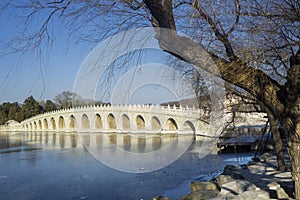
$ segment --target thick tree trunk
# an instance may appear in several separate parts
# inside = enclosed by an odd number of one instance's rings
[[[286,111],[287,119],[285,119],[285,125],[289,135],[290,143],[289,148],[289,152],[291,160],[292,168],[292,176],[295,183],[295,198],[300,200],[300,92],[299,94],[300,88],[300,48],[296,55],[291,56],[290,61],[290,67],[287,72],[287,81],[285,85],[284,97],[285,103],[285,107]]]
[[[285,125],[287,129],[289,135],[288,150],[290,156],[292,168],[292,177],[294,181],[295,185],[295,198],[300,200],[300,115],[297,119],[293,120],[287,120],[285,121]]]
[[[278,124],[276,120],[271,112],[267,110],[267,113],[270,125],[271,130],[275,144],[276,155],[277,159],[278,168],[280,171],[284,171],[286,170],[286,166],[284,160],[284,151],[283,144],[281,138],[280,133],[278,129]]]
[[[290,148],[289,153],[290,151],[290,155],[292,167],[292,177],[295,183],[295,197],[296,199],[300,199],[300,141],[292,141],[289,148]]]

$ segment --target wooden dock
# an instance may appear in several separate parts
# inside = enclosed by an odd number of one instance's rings
[[[237,152],[248,152],[256,150],[258,146],[260,140],[259,136],[257,136],[251,135],[253,136],[247,135],[242,135],[234,137],[228,139],[224,139],[223,141],[217,143],[217,147],[219,148],[220,152],[236,153]]]

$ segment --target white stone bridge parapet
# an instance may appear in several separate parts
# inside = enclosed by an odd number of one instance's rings
[[[95,106],[90,106],[76,107],[67,109],[63,109],[45,113],[32,117],[21,122],[19,126],[19,130],[24,131],[60,131],[71,132],[75,131],[82,132],[117,132],[132,133],[136,132],[159,133],[169,132],[203,134],[207,133],[208,125],[206,122],[200,120],[200,116],[204,116],[205,114],[202,110],[188,107],[184,107],[149,105],[99,105]]]

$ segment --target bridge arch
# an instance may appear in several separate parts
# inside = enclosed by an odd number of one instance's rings
[[[75,129],[77,127],[76,120],[74,115],[71,115],[69,118],[69,129]]]
[[[50,120],[51,128],[53,130],[57,129],[56,128],[55,118],[54,120],[53,116]]]
[[[150,121],[151,125],[151,129],[154,130],[161,130],[161,124],[159,119],[157,118],[159,117],[153,116],[151,119],[151,123]]]
[[[90,124],[88,116],[85,114],[83,114],[82,117],[81,124],[81,128],[84,129],[90,129]]]
[[[169,118],[166,122],[164,129],[164,130],[169,131],[177,131],[178,130],[178,126],[176,122],[173,118]]]
[[[103,130],[103,126],[102,119],[100,115],[100,114],[97,113],[95,116],[95,129],[99,130]]]
[[[38,122],[38,129],[41,130],[42,130],[42,123],[40,119]]]
[[[191,133],[195,134],[196,133],[196,129],[194,125],[191,121],[185,121],[183,125],[183,130],[184,128],[185,133]]]
[[[26,129],[29,129],[29,127],[27,123],[26,125]]]
[[[28,124],[30,125],[30,130],[34,129],[33,128],[32,123]]]
[[[138,115],[136,117],[136,125],[138,130],[145,130],[145,121],[143,117],[144,116]]]
[[[111,112],[107,117],[108,129],[111,130],[115,130],[116,128],[116,121],[114,116]]]
[[[44,129],[47,130],[48,130],[48,123],[47,119],[44,119],[43,121]]]
[[[128,116],[129,115],[124,114],[121,116],[122,126],[123,130],[130,130],[131,129],[130,120]]]
[[[58,128],[60,129],[64,129],[65,127],[65,120],[61,115],[58,120]]]
[[[37,124],[36,121],[34,121],[33,126],[34,130],[38,129],[37,128]]]

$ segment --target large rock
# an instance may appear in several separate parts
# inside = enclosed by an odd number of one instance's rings
[[[214,181],[216,181],[217,185],[221,188],[223,184],[234,180],[237,179],[243,180],[244,178],[241,174],[233,173],[231,174],[226,174],[228,175],[222,174],[220,175],[215,178]]]
[[[265,162],[269,162],[272,157],[273,156],[269,153],[265,153],[259,157],[260,162],[265,163]]]
[[[279,184],[275,182],[272,182],[268,184],[267,187],[276,194],[276,197],[273,198],[282,199],[289,199],[289,195],[287,194],[283,188],[281,188],[280,184]]]
[[[211,199],[217,197],[219,193],[219,191],[213,190],[198,190],[196,191],[195,191],[187,195],[180,198],[180,200],[196,200]]]
[[[221,188],[223,184],[234,180],[234,179],[233,177],[229,175],[224,175],[222,174],[218,176],[215,178],[215,180],[219,186]]]
[[[238,166],[232,165],[226,165],[224,169],[225,170],[230,170],[234,171],[247,169],[248,166],[244,164],[245,165],[236,165]]]
[[[211,190],[220,191],[220,189],[217,184],[216,184],[212,182],[191,182],[190,187],[191,191],[193,192],[199,190]]]
[[[232,194],[237,195],[242,193],[246,191],[255,191],[260,189],[254,184],[248,181],[242,180],[232,180],[232,181],[225,183],[222,185],[220,194],[221,196],[225,196],[229,194]]]
[[[235,200],[269,200],[270,198],[269,193],[263,190],[257,190],[253,191],[248,191],[244,192],[239,195],[232,197],[230,197],[230,199]]]
[[[247,169],[247,165],[240,165],[238,166],[229,165],[225,166],[225,167],[222,174],[225,175],[231,176],[234,179],[244,179],[244,177],[240,174],[240,170],[242,170]]]
[[[243,175],[240,174],[232,171],[225,171],[221,174],[224,175],[230,176],[232,179],[244,179]]]

